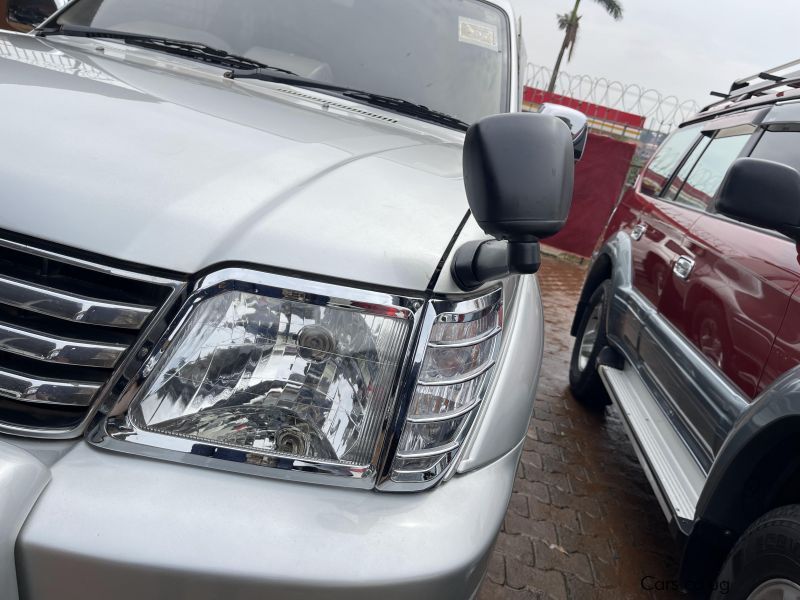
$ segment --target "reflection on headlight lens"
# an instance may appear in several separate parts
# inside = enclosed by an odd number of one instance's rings
[[[406,320],[357,311],[232,291],[213,297],[197,306],[175,336],[130,410],[133,424],[142,429],[253,452],[362,465],[370,462],[386,411],[408,329]]]

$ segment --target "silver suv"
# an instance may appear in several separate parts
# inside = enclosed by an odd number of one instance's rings
[[[29,34],[0,33],[0,105],[4,114],[0,167],[0,598],[34,600],[280,598],[468,598],[474,596],[504,515],[531,410],[542,354],[542,310],[536,280],[538,240],[559,230],[569,210],[573,172],[586,121],[569,117],[570,127],[552,116],[519,114],[521,57],[516,21],[506,0],[314,0],[75,0]]]

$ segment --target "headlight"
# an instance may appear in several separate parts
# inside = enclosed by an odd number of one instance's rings
[[[280,287],[254,282],[265,276],[249,272],[215,274],[216,284],[204,288],[193,297],[159,351],[145,367],[125,413],[109,420],[108,431],[114,438],[206,459],[219,458],[255,467],[267,466],[300,473],[344,475],[365,481],[376,477],[377,453],[393,404],[395,388],[413,321],[413,313],[390,296],[269,276],[270,283],[285,284]],[[247,283],[227,276],[250,279]]]
[[[499,289],[476,299],[459,302],[407,298],[231,268],[202,279],[167,334],[116,403],[105,409],[109,416],[89,437],[100,446],[192,464],[295,479],[404,490],[428,488],[445,475],[467,435],[489,383],[502,338],[502,293]],[[423,349],[407,348],[413,332]]]

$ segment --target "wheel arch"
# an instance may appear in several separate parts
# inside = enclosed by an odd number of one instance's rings
[[[632,256],[630,236],[622,232],[617,232],[603,245],[596,255],[586,277],[580,296],[570,331],[571,335],[575,336],[583,314],[594,291],[606,280],[612,280],[612,295],[617,287],[630,287],[632,282]]]
[[[697,505],[695,525],[687,540],[681,570],[681,581],[686,585],[693,585],[702,580],[707,584],[711,583],[737,539],[751,523],[770,510],[787,504],[800,503],[800,393],[800,365],[780,378],[743,412],[716,457]]]

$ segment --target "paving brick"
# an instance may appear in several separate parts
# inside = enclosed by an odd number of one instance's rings
[[[547,543],[557,543],[558,537],[556,530],[556,525],[551,521],[538,521],[528,518],[521,517],[512,513],[508,513],[504,521],[504,531],[510,535],[520,534],[532,539],[537,539],[545,541]]]
[[[585,554],[578,552],[567,552],[562,546],[551,544],[547,544],[541,541],[534,541],[535,560],[535,564],[537,568],[548,570],[556,570],[563,573],[569,573],[590,584],[594,582],[590,561]]]
[[[507,558],[511,557],[529,566],[534,566],[534,559],[532,539],[526,535],[521,534],[513,534],[506,532],[501,532],[498,536],[495,546],[495,549],[503,554]]]
[[[567,600],[568,596],[563,574],[556,571],[548,571],[537,568],[530,567],[517,561],[506,559],[506,574],[507,586],[513,589],[527,589],[533,592],[543,593],[548,597],[560,600]]]
[[[530,513],[528,505],[528,496],[523,493],[515,493],[512,494],[509,504],[508,511],[523,517],[529,517]],[[524,482],[524,480],[518,480],[526,485],[530,485],[529,482]],[[515,487],[516,489],[516,482]]]
[[[492,553],[489,560],[486,577],[491,581],[499,585],[503,585],[505,582],[505,558],[502,552],[495,549]]]
[[[550,488],[545,483],[538,481],[530,481],[526,479],[524,480],[516,480],[514,484],[514,491],[524,496],[528,499],[533,499],[546,504],[551,502]],[[529,513],[529,506],[526,501],[526,507]]]

